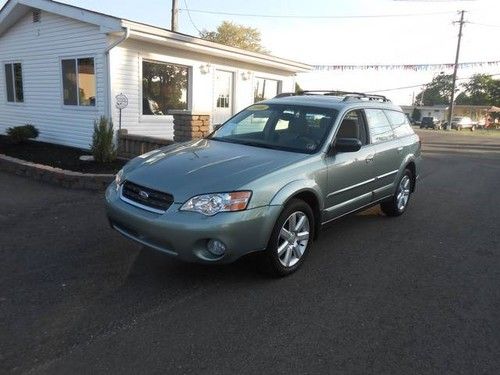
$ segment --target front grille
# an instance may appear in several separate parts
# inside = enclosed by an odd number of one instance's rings
[[[124,181],[122,188],[122,196],[127,199],[138,204],[158,210],[166,211],[170,207],[174,200],[173,196],[167,193],[161,192],[145,187],[135,184],[129,181]]]

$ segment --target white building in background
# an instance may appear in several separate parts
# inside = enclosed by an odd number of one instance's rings
[[[220,123],[233,114],[256,101],[273,97],[282,92],[294,91],[296,73],[310,71],[311,67],[305,64],[213,43],[194,37],[48,0],[9,0],[0,11],[0,133],[4,133],[8,127],[31,123],[40,130],[39,140],[87,149],[91,141],[94,120],[103,115],[110,117],[118,127],[118,112],[114,104],[115,96],[122,93],[128,97],[128,107],[122,112],[122,127],[132,134],[173,138],[173,113],[210,114],[213,123]]]

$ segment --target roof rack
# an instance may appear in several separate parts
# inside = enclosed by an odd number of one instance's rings
[[[343,97],[343,101],[356,100],[364,100],[386,102],[391,102],[388,98],[382,95],[370,94],[363,93],[357,92],[352,92],[337,90],[302,90],[295,93],[288,92],[286,93],[281,93],[274,98],[279,98],[292,96],[313,95],[335,96],[339,97]]]

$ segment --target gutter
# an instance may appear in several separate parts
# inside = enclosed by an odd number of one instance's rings
[[[295,73],[300,72],[306,72],[312,70],[311,66],[301,63],[289,60],[281,59],[273,56],[255,53],[221,45],[216,43],[201,41],[196,38],[180,38],[174,33],[164,31],[161,33],[153,33],[149,30],[139,30],[134,27],[131,33],[131,37],[135,39],[152,41],[165,45],[189,51],[233,59],[239,61],[262,66],[267,66]]]
[[[106,48],[104,52],[104,56],[106,61],[106,73],[107,79],[106,77],[107,94],[106,117],[111,120],[112,109],[112,105],[111,90],[112,92],[111,83],[111,76],[110,63],[109,54],[111,50],[120,44],[126,41],[130,36],[130,27],[122,27],[123,31],[122,37],[116,41]]]

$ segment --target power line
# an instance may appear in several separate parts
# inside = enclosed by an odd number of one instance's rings
[[[187,5],[186,8],[182,8],[178,10],[185,11],[195,13],[202,13],[206,14],[230,16],[248,17],[271,18],[285,18],[308,19],[341,19],[364,18],[382,18],[405,17],[413,17],[446,14],[450,14],[453,12],[441,12],[419,13],[395,14],[386,14],[364,15],[345,15],[341,16],[321,15],[309,15],[311,16],[303,15],[279,15],[261,14],[239,13],[216,11],[205,10],[199,9],[187,9]]]
[[[375,93],[393,91],[420,87],[425,86],[429,84],[429,82],[426,83],[408,86],[399,87],[386,89],[377,90],[365,91],[363,92],[370,93]],[[473,76],[469,76],[471,77],[457,78],[457,82],[459,80],[468,80],[473,78]],[[496,73],[494,74],[485,75],[489,77],[500,76],[500,73]]]
[[[500,28],[500,25],[487,24],[472,22],[468,21],[470,22],[466,22],[470,24],[477,25],[487,27]]]
[[[188,17],[192,25],[197,31],[200,35],[201,33],[201,32],[196,25],[193,20],[191,16],[191,14],[187,4],[187,0],[184,0],[185,8],[178,10],[186,10],[187,12]]]

